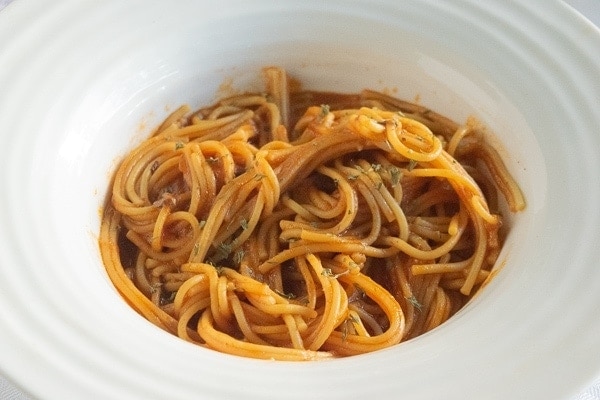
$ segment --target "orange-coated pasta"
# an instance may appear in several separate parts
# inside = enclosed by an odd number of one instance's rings
[[[512,213],[525,208],[524,197],[498,155],[473,123],[461,126],[428,109],[371,90],[349,95],[291,90],[285,70],[274,67],[265,68],[266,92],[233,96],[194,112],[184,105],[165,120],[154,134],[126,155],[115,174],[101,225],[100,250],[111,281],[130,306],[151,322],[182,339],[219,351],[254,358],[285,360],[314,360],[366,353],[392,346],[439,326],[464,305],[488,277],[502,246],[501,221],[496,191],[501,193]]]

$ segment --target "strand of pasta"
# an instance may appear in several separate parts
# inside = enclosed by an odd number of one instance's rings
[[[119,222],[120,214],[114,210],[110,209],[105,209],[105,222],[101,226],[100,238],[99,243],[102,256],[106,263],[108,276],[114,283],[121,294],[133,308],[150,321],[156,325],[172,333],[177,333],[177,321],[172,317],[153,304],[135,285],[125,273],[121,265],[119,251],[115,245],[118,241]]]
[[[389,324],[388,328],[384,333],[375,336],[345,335],[340,331],[334,331],[327,340],[324,346],[325,349],[335,349],[336,354],[347,355],[365,353],[388,347],[401,341],[404,334],[405,324],[405,318],[401,307],[391,294],[364,274],[348,274],[338,277],[344,282],[355,285],[360,287],[362,291],[380,306],[388,318]]]
[[[324,275],[321,261],[313,254],[310,253],[306,255],[307,263],[311,266],[319,280],[324,294],[324,308],[323,312],[318,319],[318,323],[306,339],[309,349],[314,350],[319,349],[332,333],[334,329],[345,317],[347,313],[347,298],[337,279]]]
[[[209,309],[203,312],[198,325],[198,330],[209,347],[222,352],[253,358],[266,359],[272,359],[284,361],[298,361],[321,360],[331,358],[332,354],[328,352],[294,349],[251,343],[236,339],[216,329],[213,325],[214,321]]]

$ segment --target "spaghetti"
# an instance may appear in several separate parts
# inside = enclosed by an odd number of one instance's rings
[[[499,191],[513,213],[525,207],[523,196],[494,149],[487,144],[474,123],[461,126],[427,109],[374,91],[348,95],[290,90],[285,70],[265,68],[267,94],[246,94],[223,99],[215,105],[193,112],[185,105],[168,117],[155,133],[126,156],[115,174],[111,195],[104,211],[99,242],[104,263],[114,285],[131,307],[157,326],[188,341],[226,353],[249,357],[282,360],[309,360],[354,355],[382,349],[417,336],[443,323],[468,301],[488,277],[502,246]]]

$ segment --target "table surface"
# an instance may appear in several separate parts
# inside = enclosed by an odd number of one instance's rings
[[[600,27],[600,0],[562,0],[566,3],[570,5],[596,25]],[[0,400],[33,400],[15,386],[8,380],[0,374]],[[595,382],[577,396],[570,400],[600,400],[600,375]],[[12,2],[16,0],[0,0],[0,12]]]

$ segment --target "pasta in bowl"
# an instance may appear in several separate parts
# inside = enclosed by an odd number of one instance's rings
[[[117,171],[101,226],[100,245],[105,265],[114,285],[131,306],[157,326],[184,339],[223,352],[257,358],[288,360],[309,360],[359,354],[385,348],[435,328],[459,310],[487,279],[501,249],[499,190],[513,213],[525,209],[523,195],[496,152],[473,121],[462,126],[426,108],[373,91],[350,95],[289,90],[287,73],[279,67],[265,68],[266,91],[229,97],[192,113],[185,105],[169,116],[154,134],[126,156]]]
[[[389,0],[273,2],[256,0],[142,2],[109,0],[91,3],[64,2],[51,9],[32,2],[14,2],[0,14],[0,52],[0,127],[4,148],[1,202],[0,366],[4,375],[37,398],[247,399],[437,398],[568,398],[598,375],[600,319],[597,315],[599,273],[598,187],[592,184],[600,167],[597,105],[598,35],[559,3]],[[494,215],[502,217],[497,237],[502,246],[490,271],[494,252],[488,252],[468,297],[460,292],[466,277],[444,274],[431,295],[415,282],[431,280],[445,260],[417,260],[415,251],[437,251],[470,218],[457,246],[473,235],[472,210],[484,211],[483,226],[495,232]],[[221,143],[213,149],[189,139],[163,136],[209,124],[212,104],[241,100],[240,93],[260,94],[247,109],[258,116],[239,126],[239,135],[256,135],[233,150]],[[400,124],[408,126],[406,147],[433,157],[438,143],[474,179],[486,202],[464,203],[451,184],[462,175],[416,176],[440,169],[429,161],[411,160],[383,144],[380,134],[401,130]],[[472,166],[486,164],[486,152],[474,147],[481,132],[522,190],[526,208],[512,213],[500,190],[497,201]],[[210,223],[207,204],[196,203],[197,234],[188,216],[193,197],[174,189],[185,188],[192,175],[240,197],[242,215],[226,212]],[[276,91],[265,87],[259,71],[269,65],[282,67],[292,79],[288,79],[290,113],[274,144],[262,143],[251,128],[269,129]],[[348,142],[361,145],[321,166],[303,164],[296,147],[312,158],[328,157],[299,142],[334,140],[343,127]],[[273,361],[211,347],[211,334],[222,343],[323,359],[318,362]],[[390,320],[404,323],[400,344],[346,357],[332,346],[336,340],[347,350],[354,343],[390,338]],[[164,140],[159,162],[139,163],[129,176],[117,179],[116,172],[146,140]],[[315,252],[287,260],[273,258],[300,245],[330,245],[332,237],[344,246],[364,245],[360,252]],[[443,204],[419,211],[413,199],[427,195],[406,183],[424,181],[449,197]],[[133,243],[140,239],[150,257],[156,249],[180,250],[181,272],[171,260],[140,256]],[[413,337],[420,327],[431,328],[446,315],[425,310],[456,302],[466,304],[439,326]],[[276,201],[271,187],[297,159],[298,181],[287,183]],[[234,183],[253,176],[237,191],[226,180],[223,146],[234,155]],[[346,231],[332,234],[314,228],[338,229],[350,200],[358,207]],[[374,249],[396,252],[401,269],[362,251]],[[327,312],[342,320],[316,332],[326,306],[325,295],[334,300]],[[128,202],[148,208],[157,220],[126,215]],[[280,230],[272,248],[256,239],[269,225]],[[391,294],[360,291],[353,279],[368,279]],[[383,209],[388,194],[397,201],[401,187],[406,226],[396,208]],[[442,134],[430,120],[438,114],[458,123]],[[117,181],[125,182],[126,202],[109,203]],[[267,225],[264,211],[272,208],[272,215],[289,208],[281,223]],[[191,107],[160,129],[156,128],[183,103]],[[464,262],[476,252],[451,252],[449,264]],[[406,276],[411,292],[393,293],[394,287]],[[128,244],[117,258],[111,237]],[[262,201],[260,219],[250,233],[252,215]],[[218,119],[237,119],[238,112],[221,110]],[[214,281],[219,302],[206,305]],[[262,314],[285,306],[292,316]],[[110,207],[122,215],[104,226]],[[296,259],[301,259],[310,274],[294,271]],[[245,233],[249,237],[234,250],[231,242]],[[467,189],[462,195],[479,200],[478,190]],[[239,262],[254,270],[256,286]],[[243,329],[265,342],[245,340]],[[407,225],[411,250],[401,241]],[[135,199],[147,191],[148,204]],[[222,203],[221,212],[238,206]],[[342,175],[337,183],[327,173]],[[198,259],[191,257],[198,241]],[[390,314],[398,305],[403,315]]]

